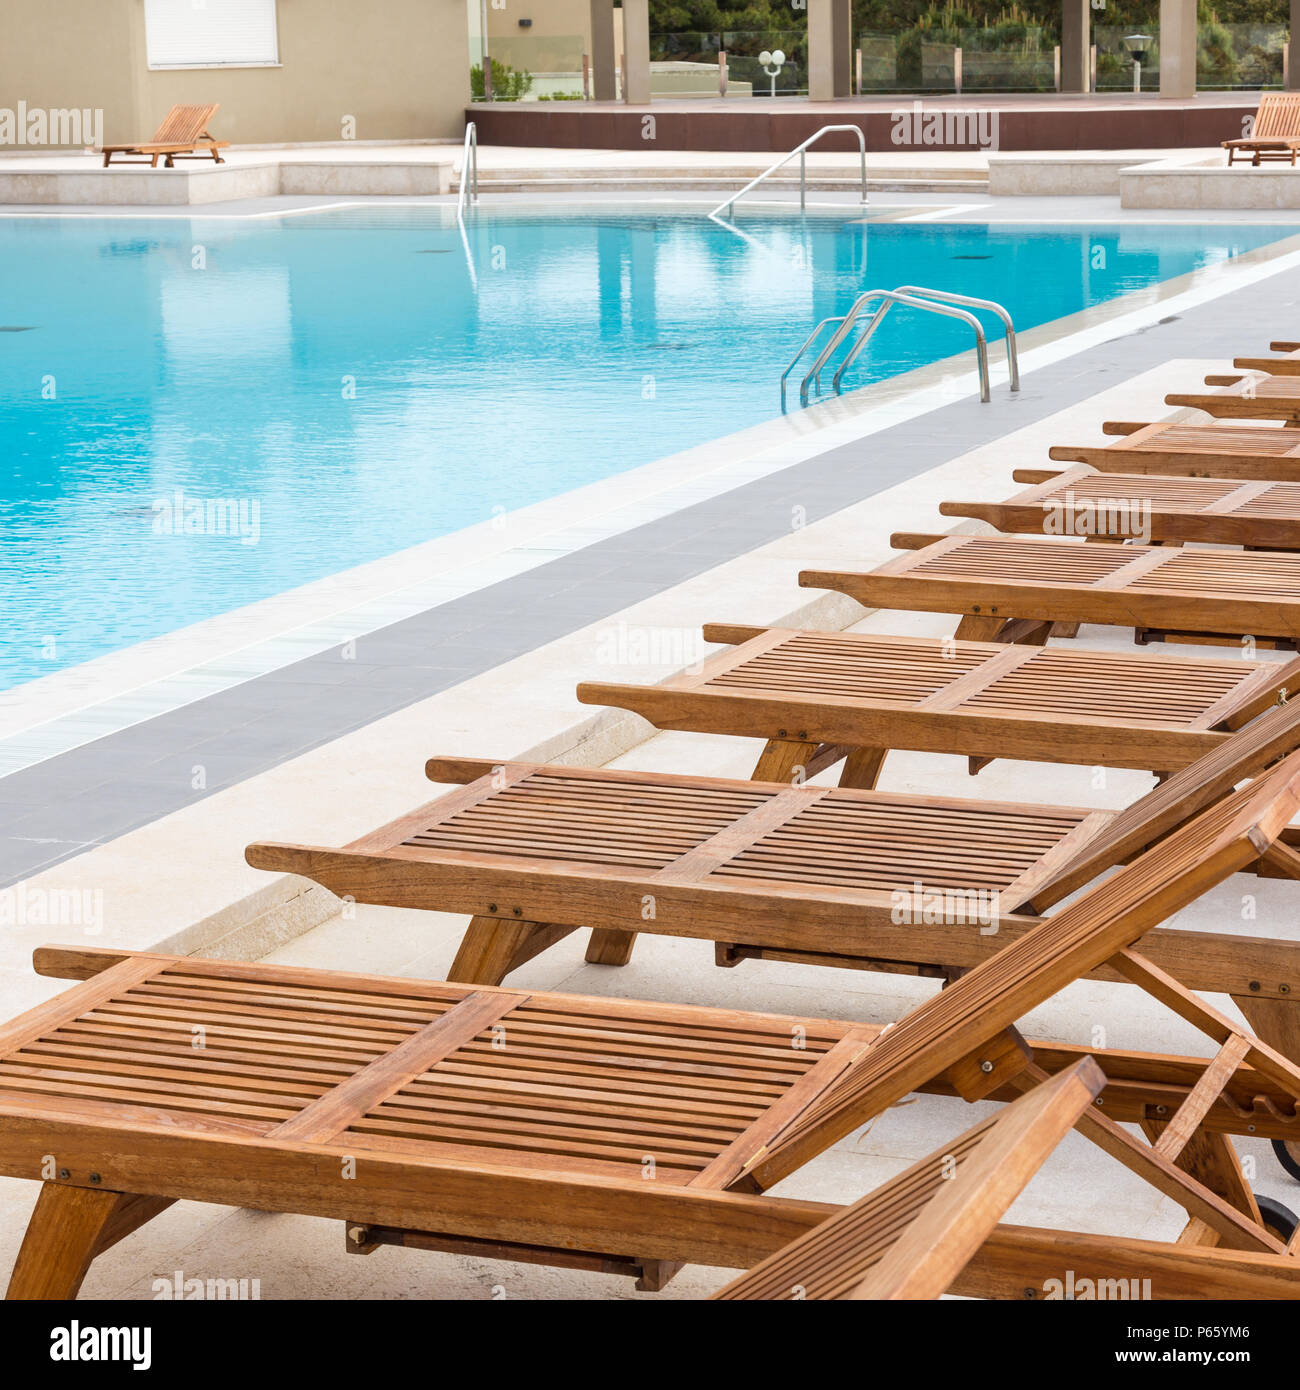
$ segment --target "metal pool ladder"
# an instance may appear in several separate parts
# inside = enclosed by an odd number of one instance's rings
[[[858,139],[860,154],[861,203],[865,206],[867,201],[866,146],[865,136],[860,126],[845,124],[832,124],[821,128],[751,181],[742,189],[713,209],[707,216],[720,221],[719,214],[725,210],[729,217],[736,202],[783,167],[798,154],[800,158],[800,210],[806,210],[806,150],[826,134],[836,132],[853,133]]]
[[[476,124],[472,121],[466,123],[462,156],[462,167],[458,191],[457,214],[458,219],[463,221],[467,190],[471,206],[478,203],[478,169]]]
[[[782,406],[786,404],[786,381],[804,355],[828,327],[833,329],[800,382],[800,405],[807,406],[814,382],[819,392],[821,374],[838,350],[851,338],[860,318],[871,309],[865,325],[849,345],[833,374],[832,387],[839,394],[844,373],[857,358],[895,304],[962,320],[973,328],[982,403],[991,399],[987,344],[984,329],[976,315],[959,306],[981,309],[998,317],[1004,325],[1010,390],[1018,393],[1020,386],[1016,337],[1012,318],[1006,308],[995,301],[907,284],[893,290],[873,289],[859,296],[846,314],[821,320],[801,346],[780,379]]]

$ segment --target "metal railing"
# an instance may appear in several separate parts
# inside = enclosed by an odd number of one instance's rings
[[[820,392],[820,375],[838,349],[849,339],[857,322],[870,306],[875,306],[867,323],[844,355],[832,378],[833,389],[839,394],[844,373],[861,352],[895,304],[958,319],[968,324],[974,332],[981,401],[987,403],[991,398],[990,379],[986,337],[980,319],[959,305],[982,308],[997,315],[1005,325],[1010,389],[1017,392],[1020,388],[1015,332],[1011,317],[1005,308],[993,301],[915,286],[904,286],[893,290],[873,289],[858,297],[845,315],[827,318],[819,323],[805,340],[780,379],[782,406],[786,406],[786,381],[806,352],[826,329],[834,325],[834,329],[800,382],[800,403],[806,407],[814,382]]]
[[[859,141],[860,163],[861,203],[867,205],[866,142],[862,129],[857,125],[838,124],[824,126],[756,177],[735,194],[713,209],[707,216],[716,220],[721,220],[718,215],[725,210],[729,216],[736,202],[783,167],[798,154],[800,158],[800,209],[806,209],[806,150],[824,135],[835,132],[849,132],[854,134]]]
[[[457,213],[458,219],[463,219],[468,189],[471,206],[478,203],[478,169],[476,124],[471,121],[466,124],[462,156],[462,166],[458,192]]]

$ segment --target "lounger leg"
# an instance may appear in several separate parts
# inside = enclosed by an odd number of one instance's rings
[[[753,781],[790,782],[798,775],[798,770],[807,766],[821,747],[821,743],[782,739],[769,739],[758,760],[753,775]]]
[[[845,760],[840,779],[839,786],[868,790],[875,789],[889,750],[884,748],[854,748]]]
[[[1255,1036],[1294,1062],[1300,1064],[1300,1002],[1294,1003],[1287,1000],[1250,996],[1232,995],[1231,998],[1246,1019]]]
[[[1000,617],[984,615],[965,615],[961,619],[954,635],[956,640],[987,641],[995,641],[1004,624],[1004,620]]]
[[[6,1297],[10,1300],[63,1300],[75,1298],[93,1258],[167,1206],[171,1201],[137,1196],[132,1194],[46,1182],[42,1187],[13,1270]]]
[[[626,965],[630,959],[638,933],[613,929],[597,928],[592,931],[584,958],[589,963],[617,966]]]
[[[526,921],[505,920],[500,918],[476,916],[470,922],[447,977],[450,982],[499,985],[507,974],[574,930],[572,926],[557,926]]]

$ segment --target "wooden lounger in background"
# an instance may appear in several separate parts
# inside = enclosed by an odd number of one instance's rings
[[[1058,1275],[1093,1251],[1107,1274],[1121,1260],[1151,1276],[1153,1297],[1204,1296],[1294,1296],[1300,1261],[1260,1211],[1226,1132],[1245,1122],[1273,1138],[1294,1132],[1300,1068],[1214,1010],[1136,948],[1161,922],[1260,857],[1300,809],[1300,757],[1295,755],[1177,830],[1159,845],[883,1029],[633,1002],[72,948],[38,951],[38,969],[86,981],[0,1030],[0,1175],[35,1179],[55,1153],[62,1168],[43,1187],[10,1284],[11,1297],[71,1297],[93,1257],[178,1198],[343,1218],[358,1252],[386,1243],[631,1271],[657,1287],[683,1261],[745,1269],[836,1213],[823,1205],[762,1195],[777,1182],[915,1091],[949,1086],[965,1099],[1002,1099],[1051,1075],[1014,1024],[1065,986],[1106,964],[1214,1040],[1214,1060],[1127,1057],[1165,1097],[1141,1104],[1145,1143],[1108,1103],[1083,1109],[1078,1131],[1186,1211],[1190,1223],[1179,1245],[998,1227],[952,1286],[955,1292],[1007,1291],[1009,1279]]]
[[[575,930],[592,928],[586,959],[611,966],[628,962],[639,931],[712,941],[719,966],[766,959],[947,978],[984,960],[1033,928],[1041,913],[1152,845],[1300,744],[1300,701],[1274,708],[1120,813],[633,772],[435,758],[427,765],[431,780],[468,784],[341,850],[256,842],[245,855],[253,867],[297,873],[357,902],[472,915],[449,975],[454,981],[493,984]],[[1158,929],[1143,948],[1198,989],[1228,993],[1269,1041],[1300,1058],[1300,942]],[[1266,874],[1300,877],[1290,829],[1255,867]]]
[[[1238,161],[1238,157],[1250,156],[1249,163],[1258,167],[1262,161],[1287,161],[1294,166],[1300,145],[1300,93],[1269,92],[1262,94],[1250,135],[1221,142],[1223,148],[1227,150],[1229,166]]]
[[[1167,394],[1166,404],[1199,409],[1217,418],[1278,420],[1294,426],[1300,419],[1300,378],[1291,375],[1265,376],[1210,375],[1205,378],[1206,386],[1222,388],[1212,391]]]
[[[224,162],[218,151],[229,146],[229,142],[215,140],[208,132],[207,126],[220,107],[219,102],[206,105],[174,105],[150,140],[136,144],[102,146],[103,167],[108,167],[115,155],[138,155],[148,159],[152,167],[156,167],[160,157],[164,159],[165,167],[172,167],[176,158],[210,158],[218,163]],[[119,159],[118,163],[137,163],[142,161]]]
[[[1100,474],[1082,465],[1060,473],[1017,469],[1014,480],[1034,484],[1002,502],[943,501],[938,509],[943,516],[980,519],[1002,532],[1120,541],[1137,539],[1158,544],[1198,542],[1275,550],[1300,550],[1300,483],[1204,478],[1169,478],[1117,473]]]
[[[1167,422],[1145,423],[1111,421],[1103,424],[1103,433],[1122,436],[1108,446],[1052,446],[1048,456],[1055,461],[1086,463],[1103,472],[1300,482],[1300,429],[1270,424],[1206,425]]]
[[[1139,642],[1155,639],[1229,646],[1248,636],[1257,645],[1295,649],[1300,639],[1300,553],[1103,544],[1056,538],[896,533],[890,543],[910,551],[868,572],[806,570],[799,575],[801,586],[842,591],[868,607],[962,615],[955,636],[975,640],[1043,640],[1054,623],[1085,623],[1133,627]]]
[[[737,644],[689,671],[652,686],[588,681],[576,688],[579,701],[633,710],[657,728],[767,739],[752,776],[762,782],[811,777],[844,759],[841,786],[874,787],[889,749],[967,755],[973,772],[995,757],[1166,772],[1196,759],[1278,699],[1279,690],[1300,691],[1300,658],[1285,662],[1189,659],[1141,652],[1124,653],[860,633],[800,631],[708,623],[704,640]]]

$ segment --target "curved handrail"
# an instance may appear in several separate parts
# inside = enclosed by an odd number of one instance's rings
[[[951,292],[931,289],[919,286],[907,285],[897,288],[899,293],[907,294],[948,303],[984,309],[998,317],[1004,325],[1010,386],[1010,391],[1020,391],[1016,334],[1011,316],[1005,307],[995,301]]]
[[[466,124],[462,153],[462,165],[457,204],[457,218],[463,220],[467,188],[470,192],[470,204],[478,204],[478,168],[476,124],[471,121]]]
[[[738,200],[780,169],[798,154],[801,160],[800,208],[806,208],[806,150],[826,133],[849,132],[855,134],[859,142],[860,160],[861,201],[864,206],[867,202],[866,149],[865,135],[859,126],[844,124],[825,125],[752,180],[733,196],[721,203],[708,214],[711,219],[722,220],[717,216],[725,209],[729,214]]]
[[[986,336],[981,323],[975,315],[959,307],[894,291],[887,294],[885,302],[853,345],[836,371],[832,380],[833,387],[838,393],[842,376],[848,367],[856,358],[887,312],[895,304],[921,309],[962,320],[972,327],[976,338],[976,350],[981,402],[988,403],[991,397]]]

